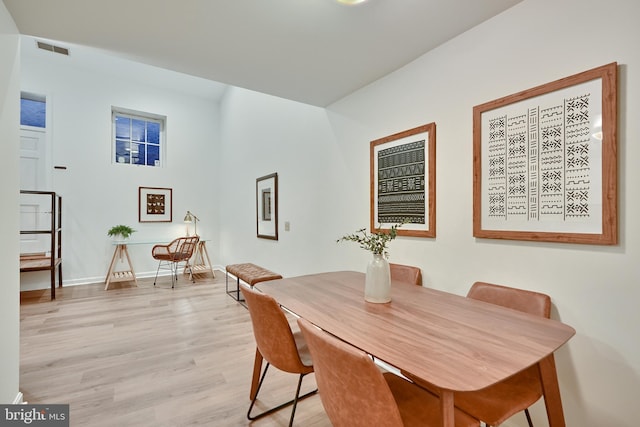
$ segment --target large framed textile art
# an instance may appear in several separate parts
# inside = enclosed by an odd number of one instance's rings
[[[477,106],[473,110],[473,189],[473,233],[475,237],[486,238],[611,245],[617,244],[617,63],[612,63]]]
[[[370,145],[370,227],[372,232],[389,229],[393,224],[404,223],[397,231],[398,235],[422,237],[436,237],[435,200],[435,184],[436,126],[434,122],[372,141]]]

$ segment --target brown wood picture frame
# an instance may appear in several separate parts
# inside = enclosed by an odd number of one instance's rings
[[[138,205],[139,217],[139,222],[172,222],[172,188],[144,187],[139,187],[139,201]]]
[[[256,179],[256,217],[257,237],[274,240],[278,240],[278,174],[274,173]]]
[[[436,175],[436,123],[430,123],[369,142],[370,144],[370,225],[371,233],[389,229],[392,225],[408,221],[399,228],[397,234],[401,236],[428,237],[436,237],[436,211],[435,207]]]
[[[617,62],[596,68],[476,106],[473,111],[473,237],[486,238],[608,245],[617,244],[618,235],[617,216]]]

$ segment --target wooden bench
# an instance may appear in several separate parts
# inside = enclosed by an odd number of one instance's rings
[[[251,263],[244,263],[240,264],[232,264],[226,266],[226,293],[237,301],[244,301],[240,299],[240,280],[252,287],[257,283],[271,280],[282,279],[281,275],[264,268]],[[230,274],[236,277],[236,289],[229,290],[228,283],[229,274]]]

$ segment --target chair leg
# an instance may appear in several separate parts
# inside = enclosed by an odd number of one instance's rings
[[[251,412],[258,397],[259,392],[264,380],[270,364],[267,362],[264,369],[254,397],[251,402],[249,409],[247,413],[247,418],[252,421],[272,413],[292,404],[293,406],[289,424],[290,427],[292,426],[293,421],[297,404],[298,401],[317,393],[317,389],[309,392],[301,396],[299,395],[303,377],[307,374],[300,374],[295,397],[289,401],[267,410],[259,414],[252,416]]]
[[[193,276],[193,273],[192,268],[188,260],[187,260],[185,269],[186,268],[188,268],[190,276],[190,280],[195,284],[195,280]]]
[[[171,264],[171,270],[172,286],[172,290],[175,286],[175,284],[177,280],[177,271],[176,264],[177,263],[173,262]]]
[[[302,380],[304,376],[304,375],[300,374],[298,382],[295,396],[294,398],[292,410],[290,418],[289,427],[292,427],[295,413],[297,405],[299,399],[299,395],[301,387]]]
[[[183,269],[183,274],[186,274],[187,270],[189,271],[189,278],[194,284],[196,283],[194,278],[193,275],[193,271],[191,266],[189,262],[189,260],[187,260],[186,262],[185,260],[185,265]]]
[[[158,267],[157,269],[156,276],[155,276],[153,285],[156,286],[156,283],[160,267],[161,267],[162,261],[159,261]]]
[[[526,416],[529,427],[534,427],[532,422],[530,414],[528,409],[527,407],[524,411]]]

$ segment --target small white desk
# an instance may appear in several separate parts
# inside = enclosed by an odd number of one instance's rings
[[[113,241],[112,243],[115,247],[114,252],[105,280],[105,290],[108,290],[110,284],[116,282],[133,281],[137,287],[137,280],[136,276],[127,247],[129,245],[153,245],[163,243],[168,243],[165,241]],[[209,272],[215,277],[206,246],[207,239],[201,239],[198,243],[191,266],[193,274],[201,274]],[[124,270],[114,270],[118,261],[125,262],[128,268]]]

